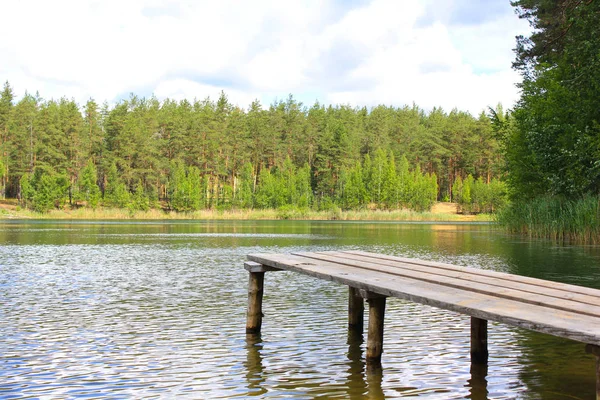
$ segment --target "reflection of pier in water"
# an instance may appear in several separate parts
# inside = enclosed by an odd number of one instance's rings
[[[248,334],[246,338],[246,344],[247,358],[245,366],[247,371],[246,375],[246,379],[248,383],[248,392],[252,395],[261,395],[267,392],[263,385],[265,381],[261,354],[262,346],[261,334]]]
[[[377,365],[371,365],[367,366],[363,358],[363,351],[362,347],[364,340],[362,333],[359,333],[354,330],[348,330],[348,341],[346,390],[347,398],[352,399],[362,399],[367,398],[371,400],[385,399],[382,387],[383,372],[381,366]],[[246,334],[246,352],[247,356],[245,365],[248,394],[252,396],[258,396],[268,393],[265,386],[266,380],[266,372],[263,366],[263,358],[261,353],[263,349],[263,342],[260,334]]]
[[[264,273],[268,271],[288,270],[350,286],[348,327],[359,335],[363,333],[364,300],[369,304],[368,334],[365,357],[369,397],[376,398],[381,395],[381,358],[383,350],[383,334],[386,297],[395,297],[437,307],[471,316],[471,360],[470,399],[487,397],[488,320],[587,343],[586,352],[596,355],[597,396],[600,400],[600,290],[491,271],[357,251],[281,254],[251,254],[245,266],[249,273],[247,333],[259,333],[261,328]],[[349,356],[351,360],[361,349],[349,348]]]

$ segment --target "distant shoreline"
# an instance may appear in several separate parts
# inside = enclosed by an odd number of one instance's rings
[[[299,220],[329,220],[352,221],[404,221],[427,222],[480,222],[493,221],[494,217],[488,214],[472,215],[457,214],[448,203],[437,203],[430,212],[417,212],[409,210],[351,210],[347,211],[335,210],[322,211],[308,210],[245,209],[233,210],[203,210],[188,212],[165,211],[160,209],[151,209],[147,211],[139,211],[131,212],[127,209],[107,208],[100,207],[95,210],[88,208],[66,209],[54,209],[44,214],[18,208],[13,202],[3,201],[0,205],[0,219],[30,219],[43,220],[47,219],[74,220],[128,220],[133,219],[156,220]]]

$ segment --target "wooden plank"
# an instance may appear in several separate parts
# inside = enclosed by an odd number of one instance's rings
[[[387,296],[377,293],[362,289],[359,289],[359,294],[363,299],[368,300],[376,298],[380,298],[385,297]]]
[[[457,271],[461,271],[483,276],[493,277],[497,277],[517,282],[527,283],[538,286],[563,290],[573,293],[577,293],[584,294],[600,298],[600,290],[592,288],[557,282],[523,276],[500,272],[473,268],[458,266],[444,263],[386,255],[355,250],[342,252],[344,253],[360,255],[386,260],[398,261],[410,264],[426,266],[434,266],[439,268]]]
[[[344,252],[327,251],[329,252],[318,252],[314,254],[324,254],[338,257],[342,259],[361,261],[371,263],[378,265],[384,265],[411,270],[424,272],[461,279],[466,281],[479,282],[491,285],[534,293],[566,300],[579,302],[596,306],[600,306],[599,290],[594,289],[597,295],[575,293],[570,290],[571,285],[567,285],[554,282],[556,287],[547,287],[529,282],[521,282],[511,279],[513,275],[501,273],[497,276],[482,275],[478,273],[480,270],[473,268],[468,268],[468,271],[463,271],[466,267],[459,270],[440,268],[434,265],[421,265],[392,260],[384,260],[376,258]],[[535,282],[544,280],[529,278]]]
[[[442,286],[455,288],[523,302],[562,310],[575,312],[595,317],[600,315],[600,306],[592,305],[550,296],[540,293],[534,293],[517,290],[503,286],[497,286],[486,283],[466,280],[466,273],[461,273],[457,278],[433,273],[417,271],[399,267],[360,261],[344,258],[338,254],[324,253],[293,253],[296,255],[316,260],[329,262],[356,268],[386,273],[391,275],[412,278]]]
[[[251,273],[262,272],[277,271],[281,271],[281,269],[275,268],[268,266],[263,265],[255,262],[250,261],[246,261],[244,264],[244,268],[249,272]]]
[[[328,280],[390,296],[408,300],[484,319],[567,338],[586,343],[600,345],[600,318],[520,302],[488,295],[439,285],[404,277],[396,276],[385,273],[360,269],[298,256],[275,254],[249,254],[248,259],[268,266],[302,273],[322,279]]]

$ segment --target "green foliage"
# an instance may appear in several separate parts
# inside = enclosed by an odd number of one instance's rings
[[[130,203],[129,204],[129,209],[133,211],[147,211],[150,207],[150,202],[145,190],[142,180],[139,180],[134,192]]]
[[[472,193],[474,186],[474,179],[473,177],[470,173],[465,180],[463,182],[462,191],[460,195],[461,200],[459,204],[470,205],[473,203]]]
[[[25,95],[14,105],[11,87],[7,83],[0,97],[0,133],[5,140],[1,143],[4,163],[6,194],[15,197],[32,177],[31,171],[44,168],[67,179],[76,205],[98,206],[100,192],[103,206],[135,209],[163,205],[182,212],[208,208],[318,208],[330,209],[330,202],[339,209],[372,208],[386,209],[405,208],[428,209],[438,196],[448,195],[456,175],[497,176],[501,162],[490,155],[498,146],[490,120],[454,110],[447,113],[439,108],[427,113],[416,106],[400,107],[353,108],[346,105],[326,106],[316,103],[308,108],[290,96],[265,108],[256,100],[245,110],[230,103],[224,92],[216,100],[178,101],[132,96],[113,106],[89,101],[82,107],[67,99],[46,101],[38,96]],[[144,191],[137,190],[141,180]]]
[[[129,207],[131,198],[129,190],[126,185],[122,181],[119,173],[115,164],[113,162],[110,166],[106,176],[106,183],[104,195],[104,205],[122,208]]]
[[[26,173],[21,176],[20,182],[20,188],[21,202],[26,208],[30,204],[33,199],[35,192],[31,179],[30,174]]]
[[[53,208],[58,208],[62,206],[66,198],[69,186],[68,180],[64,176],[56,174],[54,171],[42,168],[37,168],[32,176],[25,174],[21,177],[20,183],[21,191],[21,198],[24,205],[30,207],[37,212],[44,213]]]
[[[309,209],[305,207],[297,207],[293,205],[285,205],[277,208],[277,218],[286,220],[291,219],[301,219],[306,218],[309,214]]]
[[[276,208],[276,186],[275,177],[271,174],[270,170],[265,168],[261,170],[259,175],[258,182],[258,187],[256,191],[255,204],[257,208]]]
[[[431,209],[437,198],[438,187],[437,182],[437,177],[433,174],[422,174],[419,166],[417,164],[417,168],[412,172],[412,179],[410,183],[410,191],[407,195],[408,201],[407,208],[417,211],[427,211]]]
[[[92,160],[90,160],[86,166],[81,172],[78,182],[78,189],[76,198],[79,199],[84,200],[89,207],[96,209],[99,203],[101,196],[101,192],[97,184],[97,173],[96,168]]]
[[[171,206],[175,211],[195,211],[200,209],[203,204],[202,193],[202,189],[203,187],[199,169],[194,166],[187,168],[179,162],[172,170],[174,171],[171,181],[172,185]]]
[[[561,240],[569,239],[597,242],[600,233],[598,229],[598,202],[597,195],[600,191],[600,95],[600,3],[592,1],[560,0],[517,0],[512,2],[521,18],[528,20],[533,29],[530,37],[517,37],[516,59],[512,66],[522,74],[523,81],[520,85],[522,96],[513,113],[503,113],[502,109],[492,110],[492,128],[501,145],[507,172],[507,189],[503,184],[490,182],[488,194],[483,193],[478,197],[488,201],[490,208],[500,208],[503,202],[501,193],[507,190],[512,198],[511,204],[501,209],[498,220],[512,231]]]
[[[343,180],[345,184],[341,203],[343,209],[357,209],[364,208],[367,204],[367,190],[363,180],[363,168],[360,162],[357,162],[354,167],[347,171],[343,175]]]
[[[237,187],[237,191],[235,199],[235,205],[241,208],[253,208],[254,204],[254,182],[253,167],[251,163],[248,162],[244,164],[241,172],[239,182]]]
[[[499,210],[507,204],[507,189],[505,183],[496,179],[491,180],[489,184],[484,181],[481,176],[476,181],[470,174],[464,181],[458,177],[455,182],[452,188],[453,197],[459,208],[464,213],[493,213]]]
[[[520,0],[512,2],[522,18],[527,19],[534,28],[530,37],[519,37],[517,43],[517,58],[513,66],[523,75],[522,96],[514,112],[515,124],[507,139],[506,158],[512,197],[518,200],[525,200],[540,196],[559,195],[575,199],[587,193],[598,193],[600,189],[600,165],[597,161],[600,157],[600,95],[600,2],[565,0],[558,1],[542,0]]]
[[[48,174],[42,174],[35,182],[35,192],[32,199],[33,209],[38,212],[43,213],[48,211],[54,207],[55,201],[54,197],[55,189],[55,181]]]
[[[307,163],[304,166],[298,169],[295,178],[296,202],[295,202],[300,209],[305,209],[311,206],[313,202],[313,194],[311,186],[311,172],[310,167]]]

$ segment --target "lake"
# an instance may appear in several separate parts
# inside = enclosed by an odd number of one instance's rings
[[[467,316],[395,299],[388,299],[382,368],[367,371],[364,364],[365,344],[360,337],[347,337],[347,287],[288,272],[267,273],[265,279],[264,316],[261,336],[245,336],[248,273],[242,268],[247,253],[354,249],[433,260],[600,288],[600,247],[560,245],[508,235],[487,224],[254,221],[101,222],[97,221],[6,221],[0,222],[0,398],[223,398],[242,397],[310,399],[381,398],[421,397],[435,399],[594,399],[594,358],[584,352],[584,344],[494,323],[489,326],[489,366],[471,369],[469,354],[470,324]]]

